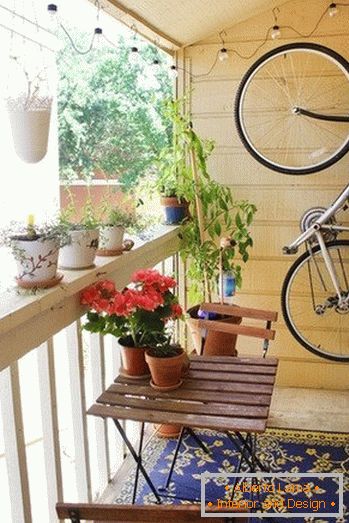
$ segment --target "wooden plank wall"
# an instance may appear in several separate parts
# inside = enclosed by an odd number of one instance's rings
[[[196,77],[206,73],[210,68],[220,47],[218,35],[186,48],[178,57],[179,65],[191,68],[192,75],[181,79],[180,85],[191,85],[192,91],[190,104],[194,125],[200,136],[216,140],[216,148],[210,164],[210,172],[219,182],[230,185],[236,198],[246,198],[257,205],[258,211],[252,230],[255,243],[251,259],[244,270],[243,288],[239,295],[239,303],[252,306],[280,310],[280,289],[285,275],[294,258],[282,256],[282,248],[299,234],[299,220],[303,212],[311,206],[328,205],[348,181],[349,154],[332,168],[317,174],[299,177],[281,175],[264,168],[249,155],[239,141],[232,114],[236,89],[243,74],[257,58],[272,48],[294,41],[312,41],[328,46],[349,58],[349,8],[339,8],[341,13],[332,18],[326,15],[315,34],[309,38],[298,37],[289,29],[282,29],[282,38],[276,41],[270,40],[251,60],[243,60],[231,52],[229,62],[218,62],[209,76]],[[349,386],[348,366],[329,362],[311,355],[295,342],[286,328],[280,312],[277,340],[272,346],[271,354],[279,357],[281,361],[278,381],[280,385],[300,387],[343,389]],[[263,14],[226,30],[225,42],[228,49],[235,48],[245,55],[251,54],[264,39],[268,27],[273,25],[272,11]],[[291,25],[304,34],[312,30],[330,2],[321,0],[293,0],[281,5],[278,19],[279,25]],[[253,342],[244,352],[255,352],[259,349]]]

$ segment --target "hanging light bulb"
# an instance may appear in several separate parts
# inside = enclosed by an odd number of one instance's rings
[[[128,61],[132,64],[137,64],[139,61],[139,51],[138,47],[134,46],[132,47],[131,48],[128,57]]]
[[[336,16],[338,13],[338,8],[336,3],[332,3],[329,5],[328,12],[329,16],[332,17]]]
[[[222,47],[219,52],[218,57],[221,62],[225,62],[229,58],[229,54],[226,48]]]
[[[102,28],[98,27],[97,26],[94,30],[94,37],[93,48],[96,49],[100,49],[103,45],[103,40],[102,42],[103,36],[103,32]]]
[[[274,25],[271,32],[271,38],[274,40],[280,38],[281,34],[280,27],[278,25]]]
[[[178,71],[176,65],[174,65],[174,64],[170,66],[170,74],[173,79],[176,79],[178,76]]]
[[[48,17],[48,21],[49,31],[50,29],[53,33],[56,29],[57,27],[57,13],[58,9],[56,4],[48,4],[47,7]]]

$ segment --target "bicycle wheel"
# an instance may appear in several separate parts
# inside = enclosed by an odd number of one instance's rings
[[[349,62],[337,53],[321,45],[310,43],[295,43],[279,47],[265,54],[246,72],[239,86],[235,102],[235,121],[239,135],[245,147],[256,160],[273,170],[283,173],[304,175],[317,172],[330,166],[344,156],[349,149]],[[342,117],[343,121],[320,119],[329,115],[335,118]],[[312,116],[301,114],[298,109],[311,111]]]
[[[318,246],[313,249],[312,254],[306,252],[297,259],[288,271],[283,286],[281,295],[282,309],[285,322],[292,334],[301,345],[311,352],[323,358],[331,360],[344,362],[349,361],[349,302],[346,310],[337,310],[338,299],[325,264],[320,248]],[[349,240],[338,240],[326,244],[335,267],[343,297],[348,297],[349,293],[348,283],[349,279]]]

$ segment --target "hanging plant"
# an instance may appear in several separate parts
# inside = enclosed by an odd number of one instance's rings
[[[6,102],[9,115],[15,150],[18,156],[24,161],[28,163],[36,163],[43,159],[47,152],[51,113],[52,97],[48,92],[47,67],[44,67],[38,71],[31,73],[18,56],[11,56],[10,59],[14,62],[25,81],[15,93],[7,96]]]

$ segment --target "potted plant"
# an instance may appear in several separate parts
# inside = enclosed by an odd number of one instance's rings
[[[16,82],[14,89],[7,97],[6,102],[10,120],[15,149],[19,157],[24,161],[30,163],[37,163],[46,155],[47,149],[51,115],[52,97],[48,91],[47,69],[43,66],[42,70],[30,74],[29,67],[25,66],[17,56],[10,56],[17,70],[15,73],[21,73],[12,75]],[[24,84],[20,81],[24,79]]]
[[[125,230],[135,224],[135,216],[130,213],[117,208],[109,208],[108,204],[103,206],[101,221],[99,240],[99,247],[97,253],[100,256],[114,256],[120,254],[125,250],[129,250],[133,245],[130,239],[123,243]]]
[[[59,283],[63,276],[57,273],[57,266],[59,250],[63,246],[69,241],[65,229],[61,227],[60,223],[54,221],[41,224],[34,224],[34,219],[33,215],[29,215],[27,225],[15,222],[13,222],[5,229],[1,231],[1,238],[0,243],[10,248],[17,264],[17,272],[16,281],[19,286],[25,288],[49,288]]]
[[[83,327],[92,332],[99,332],[103,334],[110,334],[119,338],[119,342],[121,346],[122,374],[131,378],[142,378],[149,375],[149,369],[145,359],[145,352],[147,348],[156,346],[167,338],[168,321],[181,317],[182,311],[172,290],[176,285],[176,281],[172,277],[163,276],[156,270],[149,269],[135,272],[132,277],[132,285],[120,291],[116,290],[114,282],[105,280],[98,282],[84,290],[81,295],[81,304],[88,306],[87,321]]]
[[[151,386],[159,390],[168,391],[178,388],[182,383],[183,368],[185,360],[185,351],[178,345],[171,343],[171,338],[167,337],[146,351],[145,358],[151,373]]]
[[[75,212],[75,208],[72,204],[65,210],[61,212],[60,221],[62,228],[64,228],[70,241],[61,249],[59,259],[59,267],[66,269],[84,269],[93,266],[98,247],[99,229],[99,222],[95,215],[91,200],[88,198],[83,208],[82,218],[74,222],[73,216]]]
[[[249,257],[249,250],[253,244],[249,229],[257,207],[245,200],[235,200],[230,189],[213,180],[208,172],[207,161],[214,148],[214,142],[207,140],[203,140],[196,134],[188,117],[182,112],[183,100],[167,103],[167,114],[175,130],[177,147],[177,155],[181,157],[182,162],[186,161],[187,167],[182,169],[181,194],[189,204],[190,219],[182,223],[179,234],[181,240],[180,247],[181,258],[187,263],[187,275],[189,283],[189,299],[191,303],[211,302],[218,299],[219,293],[222,302],[224,292],[220,293],[225,272],[235,279],[236,286],[241,287],[241,262],[245,264]],[[235,353],[236,336],[211,332],[202,341],[202,333],[197,321],[200,305],[189,308],[189,328],[192,332],[195,348],[200,354],[203,341],[205,342],[205,353]],[[239,322],[237,318],[212,317],[207,314],[205,319]],[[224,239],[224,246],[220,245]]]
[[[174,108],[176,105],[171,102],[164,104],[164,117],[168,119],[171,125],[171,142],[167,147],[163,148],[155,165],[156,173],[155,188],[159,192],[161,204],[164,208],[165,220],[166,224],[181,224],[188,216],[188,203],[186,196],[192,182],[190,170],[187,160],[183,129],[183,120],[177,117],[178,113]]]

